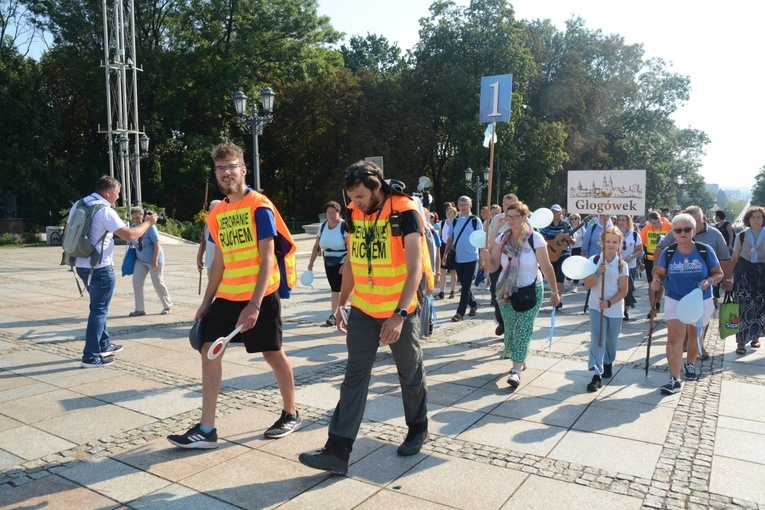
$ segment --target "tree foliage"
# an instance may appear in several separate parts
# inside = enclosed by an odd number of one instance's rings
[[[349,163],[367,156],[383,156],[386,176],[403,180],[412,192],[419,176],[430,177],[436,204],[470,193],[464,181],[464,169],[488,166],[490,152],[482,145],[485,126],[477,121],[481,77],[513,73],[511,121],[499,124],[494,167],[503,173],[501,194],[513,191],[534,208],[563,200],[568,169],[646,169],[648,177],[648,204],[653,207],[695,203],[708,209],[713,203],[698,172],[708,138],[702,131],[678,128],[669,116],[690,97],[690,79],[672,72],[662,59],[646,60],[640,44],[627,44],[621,36],[587,28],[583,19],[572,18],[561,31],[548,21],[519,22],[508,0],[473,0],[468,6],[437,0],[421,23],[419,43],[405,55],[384,37],[375,34],[353,35],[348,43],[333,49],[340,36],[327,18],[317,15],[317,0],[152,0],[135,4],[137,58],[144,71],[138,77],[140,121],[153,142],[148,159],[141,164],[145,201],[160,204],[180,219],[191,219],[202,206],[206,181],[211,181],[209,151],[214,144],[229,138],[246,149],[247,168],[252,172],[251,135],[238,124],[230,96],[241,88],[256,103],[261,89],[268,85],[278,93],[273,121],[260,137],[261,184],[287,218],[312,219],[327,199],[341,199],[342,171]],[[0,176],[20,198],[24,216],[38,226],[57,219],[48,216],[88,191],[108,166],[108,145],[97,126],[106,124],[102,6],[93,0],[26,0],[29,26],[46,29],[54,44],[37,62],[24,58],[17,43],[4,41],[0,55],[0,96],[5,114],[0,123]],[[26,199],[54,184],[56,207]],[[757,183],[765,190],[765,168]],[[213,182],[210,199],[218,196]]]
[[[765,204],[765,166],[763,166],[758,173],[755,178],[755,183],[752,189],[752,193],[751,202],[754,205],[758,205]]]

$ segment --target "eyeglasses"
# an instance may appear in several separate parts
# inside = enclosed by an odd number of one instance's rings
[[[516,220],[523,217],[523,215],[506,215],[506,219],[511,220]]]
[[[218,166],[215,167],[215,171],[218,173],[224,173],[228,171],[233,171],[237,169],[242,166],[244,165],[241,164],[230,164],[232,165]]]
[[[690,233],[693,229],[693,227],[684,227],[680,228],[674,228],[673,231],[676,234],[686,233]]]
[[[362,177],[367,176],[377,176],[375,173],[363,168],[348,168],[345,172],[345,177],[354,176],[358,176]]]
[[[142,236],[138,238],[137,243],[137,247],[138,251],[142,251],[144,246],[143,245],[143,236]]]

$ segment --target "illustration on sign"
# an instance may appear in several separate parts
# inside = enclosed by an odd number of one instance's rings
[[[643,214],[645,207],[646,170],[593,170],[589,171],[568,171],[568,211],[589,214],[601,214],[606,213]]]

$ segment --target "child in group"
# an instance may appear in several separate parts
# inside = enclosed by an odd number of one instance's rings
[[[583,280],[585,286],[589,291],[589,307],[591,338],[591,344],[588,364],[589,370],[595,372],[591,382],[587,386],[587,391],[593,392],[602,387],[602,378],[610,378],[612,374],[612,365],[616,356],[616,345],[621,329],[624,312],[624,299],[629,289],[629,266],[622,258],[620,249],[623,241],[622,231],[617,227],[609,225],[605,232],[605,244],[601,253],[590,258],[597,266],[596,272]],[[603,317],[601,331],[601,312]]]

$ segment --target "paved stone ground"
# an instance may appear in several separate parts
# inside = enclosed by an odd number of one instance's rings
[[[430,392],[431,437],[418,457],[397,459],[394,448],[406,434],[394,366],[388,349],[379,350],[367,411],[347,477],[333,477],[299,465],[296,453],[321,446],[345,366],[345,341],[334,329],[321,326],[328,312],[328,286],[317,270],[315,289],[297,288],[291,300],[284,302],[285,348],[294,365],[299,408],[306,428],[279,441],[263,441],[262,433],[281,411],[281,398],[266,363],[234,346],[226,354],[217,424],[222,446],[213,452],[188,452],[171,447],[163,437],[190,428],[199,418],[201,389],[198,355],[189,348],[185,337],[199,301],[194,246],[166,246],[166,278],[175,302],[175,312],[165,317],[149,283],[146,290],[148,316],[130,319],[132,288],[128,279],[119,279],[109,321],[112,340],[127,345],[112,368],[87,370],[78,369],[88,302],[77,297],[72,275],[56,265],[59,252],[56,248],[0,249],[0,506],[11,508],[307,508],[380,508],[395,505],[408,508],[612,508],[765,508],[765,377],[765,356],[755,350],[740,358],[734,352],[736,341],[719,339],[714,321],[706,341],[711,358],[701,364],[702,378],[684,386],[682,394],[663,398],[657,389],[668,377],[664,358],[665,328],[660,320],[654,332],[648,377],[644,376],[647,328],[644,283],[637,286],[640,303],[623,329],[613,379],[598,393],[586,393],[589,320],[582,312],[584,293],[564,295],[564,311],[557,316],[552,347],[548,346],[551,309],[547,305],[540,313],[522,386],[513,393],[505,381],[510,363],[498,359],[502,341],[496,337],[487,292],[476,291],[481,305],[478,317],[458,323],[447,322],[456,307],[456,299],[438,301],[439,325],[432,336],[423,340]],[[308,257],[299,258],[299,267],[304,270]]]

